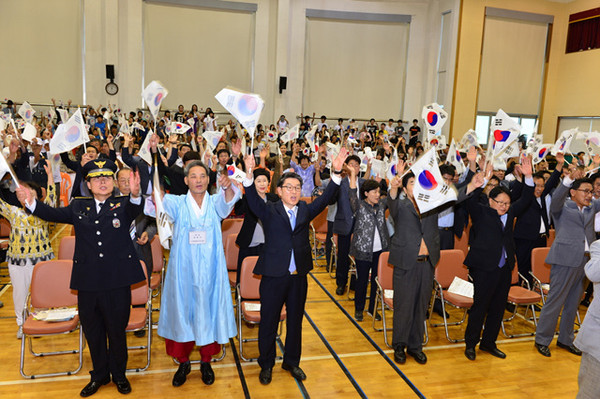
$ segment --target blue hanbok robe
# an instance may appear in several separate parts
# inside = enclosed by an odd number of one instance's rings
[[[173,241],[163,288],[158,329],[159,336],[178,342],[195,342],[198,347],[216,342],[224,344],[236,335],[236,325],[222,239],[221,220],[229,215],[235,203],[241,196],[239,189],[233,185],[235,196],[229,203],[225,201],[224,193],[220,188],[218,194],[212,195],[206,193],[200,208],[189,192],[185,195],[165,195],[163,201],[165,211],[174,222]],[[206,231],[206,244],[190,244],[190,233]]]

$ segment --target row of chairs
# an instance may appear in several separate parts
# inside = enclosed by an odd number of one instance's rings
[[[429,322],[432,327],[444,326],[446,337],[449,341],[454,343],[464,341],[464,339],[452,338],[447,327],[464,323],[468,311],[473,303],[473,299],[468,297],[449,292],[448,290],[455,277],[468,280],[468,269],[463,264],[465,256],[463,250],[455,249],[453,250],[442,250],[440,260],[435,270],[434,283],[434,291],[429,312]],[[509,338],[524,336],[535,335],[535,331],[521,334],[507,334],[505,324],[516,317],[518,307],[526,307],[525,317],[531,310],[534,326],[538,325],[534,306],[540,303],[544,304],[549,287],[550,279],[550,264],[544,263],[550,247],[543,247],[532,250],[532,274],[534,283],[532,288],[524,276],[519,274],[517,266],[513,269],[511,287],[508,296],[508,302],[514,306],[513,314],[509,318],[502,320],[502,333]],[[383,252],[380,256],[378,266],[377,282],[376,308],[381,310],[382,316],[382,329],[376,328],[375,319],[372,324],[375,330],[383,330],[385,343],[388,347],[392,347],[388,340],[388,328],[386,320],[386,310],[393,311],[393,267],[388,264],[389,252]],[[443,323],[432,323],[433,303],[436,298],[441,300]],[[465,311],[460,320],[451,323],[446,316],[446,305]]]
[[[32,278],[31,286],[24,315],[23,334],[21,339],[20,372],[23,377],[28,378],[50,377],[54,376],[75,374],[81,369],[82,365],[83,336],[78,315],[67,321],[52,322],[35,319],[35,312],[45,309],[70,308],[77,306],[77,295],[69,286],[72,267],[75,242],[75,236],[67,236],[60,240],[58,255],[56,259],[39,263],[35,266]],[[145,344],[127,347],[131,350],[146,350],[146,363],[142,366],[128,369],[128,371],[144,371],[149,367],[151,360],[152,326],[152,312],[159,309],[152,309],[152,298],[160,294],[164,277],[164,269],[165,261],[159,239],[155,237],[151,243],[153,262],[153,272],[148,283],[146,266],[142,260],[140,264],[147,279],[131,287],[132,299],[132,307],[126,331],[133,332],[147,329],[147,340]],[[26,341],[28,341],[29,352],[35,357],[65,354],[78,354],[78,366],[70,370],[47,373],[29,374],[25,371]],[[32,338],[46,337],[56,335],[65,335],[78,332],[78,345],[76,349],[47,352],[36,352],[33,347]]]

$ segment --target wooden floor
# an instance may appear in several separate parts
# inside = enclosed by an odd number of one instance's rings
[[[131,397],[153,398],[205,396],[242,399],[245,395],[254,398],[343,398],[347,397],[392,398],[424,397],[429,398],[573,398],[577,391],[577,376],[580,358],[551,345],[552,358],[544,358],[535,351],[532,337],[507,339],[500,335],[498,345],[508,356],[502,361],[478,350],[476,362],[468,361],[463,354],[465,344],[451,344],[446,339],[443,327],[429,328],[429,342],[424,349],[429,359],[427,365],[418,365],[410,356],[404,366],[393,363],[393,351],[386,347],[382,332],[374,331],[371,318],[365,313],[364,322],[356,323],[353,319],[354,309],[352,300],[335,295],[335,281],[325,271],[324,267],[317,267],[308,278],[309,286],[303,330],[303,348],[301,366],[309,378],[300,385],[276,364],[271,385],[263,386],[258,382],[259,366],[254,362],[235,362],[239,354],[238,340],[234,337],[236,348],[227,345],[225,359],[212,365],[217,379],[213,386],[207,386],[202,383],[198,365],[194,365],[185,385],[175,389],[170,382],[177,367],[165,353],[163,340],[153,331],[152,362],[148,371],[128,374],[133,390]],[[12,291],[4,263],[1,268],[0,299],[6,304],[0,311],[0,398],[53,398],[76,397],[83,386],[89,381],[90,359],[86,349],[82,369],[77,375],[26,380],[19,373],[20,340],[15,339],[16,326],[12,301]],[[75,354],[34,359],[27,353],[26,371],[41,372],[70,367],[76,363]],[[63,337],[51,339],[34,339],[34,345],[41,349],[75,344],[75,338]],[[112,398],[120,396],[112,383],[101,388],[93,398]],[[56,252],[59,239],[70,231],[70,226],[59,225],[53,231],[53,245]],[[511,331],[517,332],[532,331],[532,324],[520,316]],[[130,350],[129,367],[143,364],[145,353]],[[258,354],[256,343],[248,343],[244,348],[246,355],[254,357]],[[464,334],[464,326],[451,327],[451,336],[460,337]],[[256,336],[257,328],[243,328],[248,337]],[[131,335],[130,344],[145,342],[145,338],[137,338]],[[451,317],[459,318],[460,311],[450,311]],[[391,313],[387,319],[391,326]]]

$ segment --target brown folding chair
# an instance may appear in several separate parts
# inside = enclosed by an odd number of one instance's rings
[[[469,248],[468,244],[469,236],[469,230],[465,228],[461,237],[461,239],[454,235],[454,249],[458,249],[462,250],[465,256],[465,258],[468,252],[468,248]]]
[[[76,374],[82,366],[83,335],[78,315],[69,320],[52,322],[36,320],[33,313],[38,310],[77,306],[77,297],[76,292],[69,289],[73,260],[52,260],[40,262],[34,267],[31,284],[30,292],[27,299],[27,305],[23,313],[24,319],[20,358],[20,372],[23,377],[32,379],[37,378]],[[37,357],[66,354],[77,354],[79,363],[76,369],[66,371],[32,375],[26,374],[24,369],[25,351],[25,343],[28,339],[31,354]],[[51,352],[37,352],[33,350],[32,338],[48,337],[55,335],[69,334],[79,330],[79,341],[77,349],[66,350]]]
[[[235,292],[236,287],[237,269],[238,260],[239,254],[239,248],[236,241],[238,234],[234,233],[227,236],[225,243],[225,256],[226,264],[228,272],[228,276],[232,292]]]
[[[326,256],[318,256],[318,249],[319,245],[322,250],[325,251],[325,245],[327,234],[327,220],[328,208],[325,208],[310,224],[312,233],[313,245],[313,262],[318,266],[317,260]],[[328,261],[326,258],[326,262]]]
[[[64,236],[61,240],[59,246],[57,259],[72,260],[74,255],[75,245],[75,236]]]
[[[440,259],[435,269],[434,286],[434,291],[429,312],[429,322],[432,327],[444,326],[446,337],[449,341],[454,343],[464,341],[464,339],[452,339],[449,334],[448,326],[464,324],[468,309],[473,305],[473,299],[468,297],[452,293],[447,291],[456,276],[464,280],[468,280],[468,268],[463,264],[465,256],[462,250],[458,249],[444,250],[440,251]],[[460,309],[464,309],[463,317],[460,321],[449,323],[446,314],[446,304]],[[443,323],[436,324],[432,323],[433,307],[436,298],[440,299],[442,306]]]
[[[548,232],[547,245],[545,246],[550,247],[551,247],[553,242],[554,242],[556,234],[556,232],[554,228],[550,228]]]
[[[243,350],[243,344],[247,342],[257,341],[257,338],[243,338],[243,326],[244,322],[252,324],[259,324],[261,319],[260,314],[260,310],[253,310],[248,308],[252,306],[260,305],[260,294],[259,290],[261,277],[252,273],[259,256],[249,256],[243,260],[241,268],[240,281],[237,287],[237,305],[238,327],[239,350],[241,358],[245,361],[254,361],[258,358],[247,358]],[[286,317],[286,310],[284,305],[281,313],[279,334],[276,336],[281,348],[283,346],[280,337],[282,329],[282,323]]]
[[[388,340],[387,334],[386,309],[393,312],[393,295],[389,295],[393,292],[393,267],[388,263],[389,255],[389,251],[385,251],[380,254],[378,262],[378,272],[375,279],[377,286],[377,290],[375,300],[375,311],[377,311],[378,304],[381,303],[382,328],[376,328],[375,323],[375,318],[373,318],[373,328],[377,331],[383,331],[384,341],[388,347],[392,347]]]
[[[525,333],[508,335],[505,329],[505,323],[513,320],[517,313],[517,308],[524,305],[526,309],[525,314],[526,317],[529,309],[531,310],[534,324],[537,328],[537,321],[534,304],[541,302],[542,298],[540,294],[533,291],[529,288],[529,283],[518,271],[518,267],[515,265],[512,272],[512,277],[511,286],[508,295],[507,301],[515,306],[512,316],[503,320],[501,325],[503,334],[508,338],[520,337],[525,336],[535,335],[535,330],[529,333]]]
[[[165,268],[165,259],[162,246],[158,234],[156,234],[153,238],[151,242],[151,251],[153,264],[153,268],[152,273],[150,277],[150,288],[152,292],[152,297],[155,298],[161,293],[162,289],[162,285],[164,280]]]
[[[147,271],[144,262],[140,260],[140,264],[144,272],[145,280],[131,286],[131,298],[132,306],[128,323],[126,328],[126,332],[133,332],[147,329],[147,340],[146,345],[128,346],[128,350],[133,350],[137,349],[146,350],[147,354],[147,362],[142,368],[128,368],[127,371],[133,371],[137,372],[144,371],[149,367],[151,359],[152,327],[152,291],[149,286],[147,276]]]
[[[550,274],[551,266],[545,262],[547,256],[550,249],[550,247],[541,247],[539,248],[533,248],[531,255],[531,268],[532,266],[531,274],[533,278],[533,291],[537,292],[541,295],[542,303],[545,304],[547,294],[549,289],[550,279]]]
[[[303,201],[307,203],[308,204],[309,204],[313,201],[313,197],[302,197],[301,196],[300,201]]]
[[[227,237],[231,234],[239,234],[240,231],[243,224],[243,219],[239,218],[230,218],[228,219],[223,219],[221,227],[222,233],[222,238],[223,246],[225,246],[226,241]]]

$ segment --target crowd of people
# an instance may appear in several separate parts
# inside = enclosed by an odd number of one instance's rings
[[[389,262],[393,267],[394,304],[393,331],[394,360],[403,365],[409,356],[422,365],[428,361],[422,346],[427,311],[443,313],[438,303],[431,303],[434,274],[442,250],[454,248],[455,238],[468,233],[470,246],[465,261],[475,289],[465,334],[465,357],[476,361],[476,348],[502,359],[507,355],[495,345],[507,302],[513,267],[531,283],[531,251],[546,246],[551,227],[557,232],[546,262],[552,265],[550,289],[538,323],[534,347],[547,358],[559,315],[562,311],[557,347],[583,357],[579,386],[598,395],[593,382],[599,371],[598,323],[585,321],[575,347],[573,323],[583,294],[586,271],[590,282],[584,304],[588,306],[600,262],[596,240],[600,231],[600,172],[600,155],[587,164],[577,157],[567,161],[562,153],[534,165],[524,153],[504,163],[491,162],[478,146],[468,146],[461,154],[464,172],[447,161],[447,148],[436,148],[443,183],[458,190],[457,200],[421,213],[413,191],[417,178],[409,169],[424,151],[418,119],[408,126],[400,119],[378,124],[374,118],[362,124],[352,119],[329,123],[327,116],[300,115],[297,136],[288,141],[284,136],[292,127],[284,114],[268,127],[258,124],[254,140],[234,119],[221,124],[212,109],[178,106],[177,112],[163,111],[156,122],[142,110],[125,114],[112,107],[84,108],[83,113],[91,139],[86,145],[57,157],[49,152],[49,141],[72,108],[71,100],[58,106],[53,98],[54,109],[33,119],[39,136],[28,142],[8,122],[2,134],[3,153],[21,184],[17,185],[8,173],[0,184],[0,212],[13,226],[7,254],[20,339],[24,302],[35,263],[54,257],[48,239],[48,221],[74,224],[76,241],[71,288],[78,290],[80,318],[92,359],[91,381],[80,393],[87,397],[112,380],[120,393],[132,392],[125,375],[127,352],[124,331],[130,308],[129,286],[146,278],[137,260],[145,261],[148,277],[153,267],[149,244],[157,229],[152,209],[155,169],[160,177],[161,203],[174,228],[161,305],[158,334],[165,339],[166,352],[180,363],[171,384],[181,387],[191,370],[190,355],[195,346],[200,349],[202,381],[211,385],[216,379],[209,360],[237,333],[223,249],[221,220],[232,216],[245,218],[236,242],[239,247],[238,272],[245,256],[259,256],[254,273],[261,276],[261,318],[258,332],[260,383],[270,384],[275,360],[275,338],[283,305],[287,310],[286,344],[282,367],[299,381],[308,378],[300,366],[302,321],[308,285],[307,276],[313,266],[309,222],[327,208],[326,260],[331,258],[330,236],[337,234],[336,293],[339,297],[349,289],[355,289],[355,321],[362,322],[366,305],[369,318],[382,319],[375,306],[377,266],[381,253],[389,250]],[[56,193],[61,181],[60,170],[65,168],[75,174],[70,204],[56,209]],[[17,119],[16,105],[9,101],[0,116]],[[189,130],[183,134],[171,133],[172,122],[188,124]],[[349,280],[349,255],[356,261],[357,281]],[[213,146],[203,133],[221,131],[220,141]],[[153,162],[139,155],[146,142]],[[393,165],[395,172],[389,176],[378,164]],[[233,179],[231,169],[244,171],[243,179]],[[597,315],[598,302],[591,303],[590,311]]]

